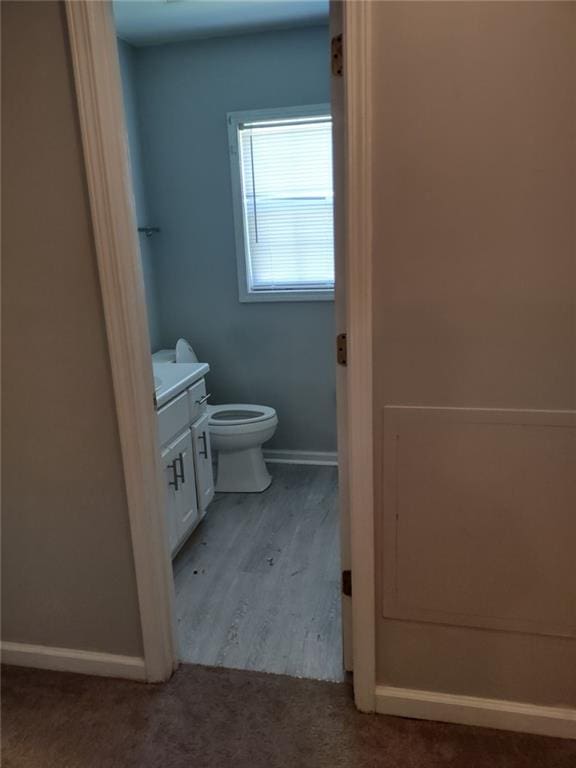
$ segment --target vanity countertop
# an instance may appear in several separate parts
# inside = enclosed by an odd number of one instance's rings
[[[159,363],[153,362],[155,392],[158,409],[199,380],[203,378],[210,370],[208,363]]]

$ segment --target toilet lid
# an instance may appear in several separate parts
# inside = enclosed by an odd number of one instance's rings
[[[186,339],[181,338],[176,342],[175,353],[175,361],[178,363],[195,363],[199,362],[197,357],[192,347]]]
[[[232,426],[234,425],[255,423],[273,418],[277,415],[275,411],[272,407],[247,404],[224,404],[226,405],[209,406],[208,411],[211,424],[224,427],[228,425]]]

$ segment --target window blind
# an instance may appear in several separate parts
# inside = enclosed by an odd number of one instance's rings
[[[334,285],[333,201],[331,121],[329,116],[240,124],[239,141],[248,285],[249,291],[332,290]]]

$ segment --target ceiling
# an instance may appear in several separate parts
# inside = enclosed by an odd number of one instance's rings
[[[328,23],[328,0],[114,0],[113,7],[117,33],[120,38],[134,45],[145,45],[196,38],[212,37],[260,30]]]

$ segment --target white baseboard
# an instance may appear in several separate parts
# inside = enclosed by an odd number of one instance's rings
[[[376,686],[376,706],[377,713],[420,719],[425,719],[559,737],[576,739],[576,709],[551,707],[508,701],[399,688],[388,686]]]
[[[337,452],[324,452],[306,451],[284,450],[271,450],[263,450],[263,455],[266,462],[273,463],[315,465],[334,466],[338,466],[338,459]]]
[[[1,659],[3,664],[59,671],[73,672],[90,675],[123,678],[142,681],[146,679],[146,671],[144,658],[88,651],[12,642],[2,642],[0,646],[1,652]]]

